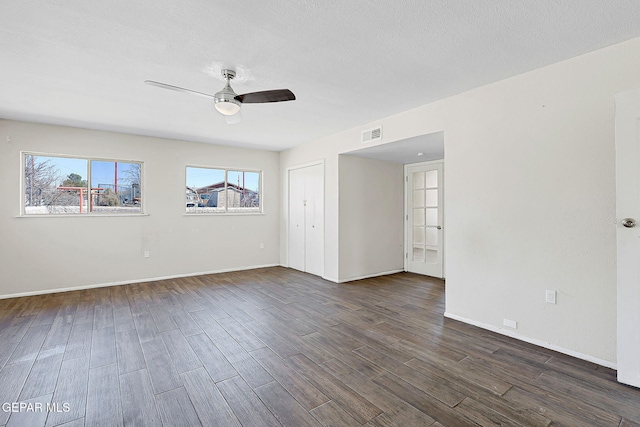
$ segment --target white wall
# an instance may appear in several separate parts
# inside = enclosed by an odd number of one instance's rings
[[[127,282],[162,277],[279,264],[279,153],[172,140],[55,126],[0,120],[0,251],[0,296],[83,286]],[[21,151],[143,161],[143,187],[146,216],[106,217],[20,217],[20,175]],[[184,214],[185,164],[263,170],[264,214],[237,216],[188,216]],[[151,251],[151,258],[142,257],[145,250]],[[263,250],[258,247],[262,241],[266,244]]]
[[[384,125],[384,143],[444,130],[445,138],[447,315],[496,330],[502,330],[504,318],[518,321],[518,329],[503,332],[611,366],[615,365],[616,309],[614,139],[614,96],[616,92],[640,87],[640,38],[629,41],[467,92],[281,153],[281,167],[325,157],[328,174],[326,182],[327,199],[339,192],[338,154],[361,148],[360,132],[376,124]],[[339,242],[341,215],[351,215],[348,211],[327,209],[326,271],[340,272]],[[558,305],[544,303],[545,289],[558,290]]]
[[[403,165],[347,155],[339,155],[339,281],[347,281],[387,272],[403,271],[404,266],[404,220],[404,204]]]

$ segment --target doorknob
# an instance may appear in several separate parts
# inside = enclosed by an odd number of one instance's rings
[[[631,218],[624,218],[621,223],[624,227],[631,228],[635,227],[636,223],[635,219]]]

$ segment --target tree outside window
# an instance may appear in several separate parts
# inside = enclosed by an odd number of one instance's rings
[[[78,158],[50,155],[24,154],[24,175],[23,179],[24,197],[23,211],[25,215],[80,214],[104,213],[102,214],[142,213],[141,198],[141,183],[140,179],[142,164],[138,162]]]

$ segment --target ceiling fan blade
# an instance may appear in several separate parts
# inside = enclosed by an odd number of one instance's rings
[[[162,88],[176,91],[198,95],[209,98],[214,98],[214,95],[212,95],[192,90],[180,87],[159,82],[149,80],[145,80],[145,83],[154,86]]]
[[[241,122],[242,120],[242,116],[241,111],[238,111],[238,112],[232,115],[228,116],[229,115],[224,115],[225,122],[230,125],[236,124]]]
[[[278,102],[294,100],[296,99],[295,95],[291,91],[287,89],[279,89],[277,90],[272,90],[247,93],[238,95],[234,98],[242,103],[259,103]]]

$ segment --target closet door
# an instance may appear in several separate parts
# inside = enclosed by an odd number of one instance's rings
[[[289,171],[289,267],[299,270],[305,271],[305,208],[304,204],[305,196],[305,182],[304,169],[295,169]]]
[[[324,275],[324,246],[323,242],[324,234],[324,182],[323,165],[319,164],[305,168],[305,198],[306,202],[305,211],[305,271],[312,274],[320,276]]]
[[[289,267],[320,276],[324,275],[324,164],[318,164],[310,166],[289,170]]]

